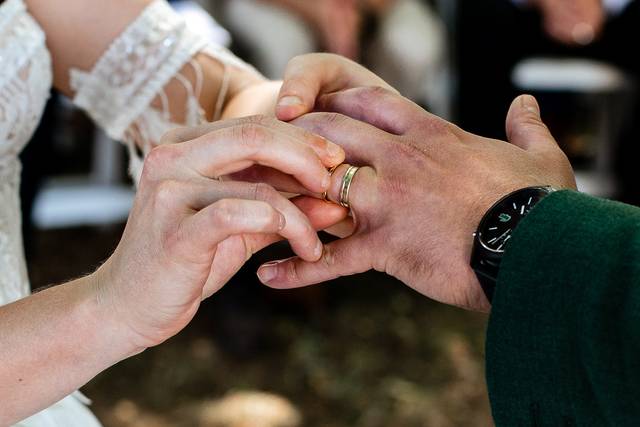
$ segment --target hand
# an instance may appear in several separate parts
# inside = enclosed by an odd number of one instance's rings
[[[539,8],[543,16],[545,29],[551,37],[562,43],[570,45],[587,45],[592,43],[602,31],[606,18],[606,14],[601,0],[532,0],[532,3]]]
[[[358,87],[369,86],[386,88],[391,91],[395,91],[389,84],[359,64],[340,56],[331,54],[321,54],[317,53],[299,56],[291,60],[286,68],[284,80],[278,98],[276,113],[277,118],[284,121],[289,121],[313,111],[318,97],[325,94]]]
[[[320,200],[305,198],[289,201],[268,185],[219,181],[215,178],[259,164],[291,175],[312,192],[323,192],[330,183],[327,168],[340,162],[343,156],[336,157],[330,154],[331,143],[296,127],[271,119],[256,117],[210,124],[199,128],[174,131],[165,137],[165,145],[155,148],[146,159],[138,194],[122,239],[114,254],[97,272],[97,299],[136,348],[142,349],[159,344],[182,329],[195,314],[202,300],[219,290],[255,251],[283,238],[288,239],[296,253],[308,262],[318,260],[322,252],[322,245],[315,231],[342,220],[345,214],[342,208]]]
[[[316,27],[325,49],[330,52],[347,57],[351,59],[356,59],[359,55],[360,48],[359,43],[361,19],[361,12],[357,0],[317,0],[309,3],[317,10],[312,14],[315,27]]]
[[[313,113],[294,121],[296,125],[324,136],[346,148],[348,163],[364,166],[353,179],[350,198],[355,225],[352,236],[327,245],[320,261],[311,262],[296,258],[262,266],[258,273],[263,283],[276,288],[292,288],[316,283],[373,269],[390,274],[426,296],[445,303],[476,310],[489,310],[489,305],[470,265],[473,235],[483,215],[501,197],[517,189],[539,185],[551,185],[557,188],[576,188],[570,164],[541,120],[537,102],[530,95],[516,98],[507,116],[507,132],[511,144],[470,134],[447,122],[426,112],[408,100],[382,89],[362,88],[325,96],[319,104],[322,109],[338,113]],[[341,180],[347,167],[342,165],[335,173],[328,197],[337,202]]]

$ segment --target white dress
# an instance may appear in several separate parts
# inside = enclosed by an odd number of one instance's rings
[[[205,39],[192,33],[164,0],[158,0],[150,5],[113,43],[96,64],[93,70],[71,70],[72,86],[76,94],[74,102],[86,111],[112,138],[127,142],[133,155],[135,140],[146,154],[164,132],[174,127],[163,87],[173,79],[182,83],[187,91],[187,114],[183,125],[197,125],[206,120],[198,101],[201,82],[201,70],[192,58],[196,53],[205,53],[215,58],[225,65],[225,83],[219,97],[224,100],[230,67],[253,70],[221,47],[212,45]],[[52,83],[51,59],[45,44],[45,35],[37,23],[29,14],[23,0],[8,0],[0,5],[0,106],[0,306],[28,296],[30,291],[23,251],[19,194],[20,165],[18,155],[31,137],[41,117]],[[82,397],[79,393],[67,398],[18,424],[23,427],[89,427],[100,425],[82,402]],[[191,81],[179,73],[187,63],[195,68],[196,81]],[[134,155],[132,159],[132,174],[139,176],[142,160]],[[154,109],[149,106],[156,99],[161,100],[162,109]]]

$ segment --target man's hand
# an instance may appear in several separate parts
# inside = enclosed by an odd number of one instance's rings
[[[544,26],[546,31],[551,37],[564,44],[571,45],[587,45],[593,42],[602,31],[606,18],[606,13],[601,0],[531,0],[531,3],[539,8],[542,14]]]
[[[317,261],[322,255],[322,245],[315,230],[324,228],[344,219],[345,209],[320,200],[305,198],[290,201],[268,185],[221,181],[217,179],[257,164],[293,177],[312,193],[324,192],[330,183],[327,168],[342,162],[343,155],[336,156],[331,143],[302,129],[263,116],[209,124],[201,127],[174,131],[165,137],[164,145],[154,149],[146,159],[138,193],[121,242],[113,255],[95,274],[96,299],[119,331],[118,339],[126,341],[139,350],[161,343],[184,327],[196,313],[201,301],[219,290],[256,251],[280,239],[288,239],[296,253],[306,261]]]
[[[350,199],[355,225],[353,235],[326,246],[321,261],[311,262],[296,258],[262,266],[257,274],[266,285],[279,288],[292,288],[316,283],[373,269],[390,274],[425,295],[438,301],[470,309],[487,311],[490,307],[470,266],[473,235],[483,215],[498,199],[514,190],[531,186],[551,185],[557,188],[576,188],[570,164],[541,120],[537,102],[530,96],[519,97],[514,101],[507,118],[507,132],[511,144],[470,134],[447,122],[426,112],[406,99],[383,89],[362,88],[324,96],[318,106],[337,113],[313,113],[296,120],[294,124],[324,136],[346,148],[348,162],[362,167],[355,177],[351,188]],[[345,164],[336,171],[328,196],[338,202],[341,181],[347,168]]]
[[[314,53],[295,57],[289,63],[285,71],[284,81],[279,94],[276,110],[277,118],[284,121],[290,121],[314,110],[317,99],[322,95],[353,88],[369,86],[386,88],[391,91],[395,91],[392,87],[379,77],[364,67],[346,58],[337,55],[329,54]]]

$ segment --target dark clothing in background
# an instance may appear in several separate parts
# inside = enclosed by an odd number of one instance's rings
[[[636,41],[640,39],[640,2],[634,1],[619,15],[609,18],[601,38],[592,45],[584,48],[573,48],[562,45],[547,37],[543,30],[540,15],[536,10],[518,7],[508,0],[459,0],[457,31],[457,64],[459,72],[459,95],[456,103],[458,110],[458,124],[468,131],[488,137],[505,139],[504,122],[509,105],[518,93],[511,83],[511,73],[514,66],[522,60],[534,56],[551,56],[589,58],[609,62],[619,67],[637,79],[640,74],[640,58],[635,49]],[[640,102],[637,98],[616,153],[615,169],[623,188],[619,198],[629,203],[640,204],[640,168],[638,162],[640,155]],[[543,102],[542,109],[544,120],[545,106]]]

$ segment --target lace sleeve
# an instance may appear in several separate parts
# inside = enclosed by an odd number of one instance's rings
[[[148,6],[134,22],[115,40],[89,73],[75,69],[71,70],[71,86],[76,95],[73,102],[86,111],[96,123],[104,129],[111,138],[124,142],[128,147],[131,158],[130,171],[136,183],[140,177],[143,159],[153,146],[158,144],[162,135],[171,129],[181,126],[196,126],[206,121],[206,115],[200,104],[203,74],[200,64],[192,58],[198,54],[205,54],[219,61],[225,69],[215,108],[214,120],[220,117],[229,86],[230,72],[235,68],[258,74],[254,69],[220,46],[213,46],[201,36],[190,31],[183,21],[164,0],[157,0]],[[187,90],[183,117],[177,122],[169,107],[170,103],[164,88],[175,79]],[[191,78],[181,71],[186,67],[192,68]]]

